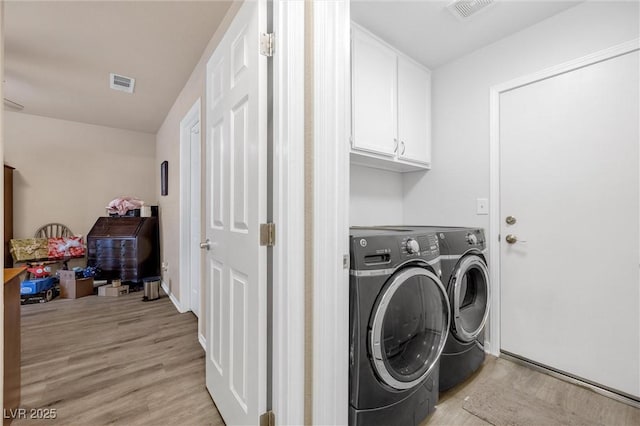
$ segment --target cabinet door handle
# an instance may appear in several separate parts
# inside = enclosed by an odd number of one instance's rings
[[[394,148],[393,152],[396,153],[398,149],[398,141],[395,137],[394,140]]]
[[[401,142],[402,149],[401,151],[401,155],[404,155],[405,151],[405,143],[403,142]]]

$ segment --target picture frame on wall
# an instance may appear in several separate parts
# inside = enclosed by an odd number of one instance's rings
[[[168,195],[168,161],[164,160],[161,164],[160,173],[161,195],[164,196]]]

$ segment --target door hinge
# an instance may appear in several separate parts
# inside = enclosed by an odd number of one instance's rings
[[[276,227],[275,223],[266,223],[260,225],[260,245],[263,246],[271,247],[275,245],[276,235]]]
[[[274,411],[269,410],[260,416],[260,426],[275,426],[275,416],[273,412]]]
[[[343,255],[343,269],[349,269],[349,267],[350,259],[348,254],[344,254],[346,255]]]
[[[273,57],[274,53],[274,33],[262,33],[260,37],[260,54],[267,57]]]

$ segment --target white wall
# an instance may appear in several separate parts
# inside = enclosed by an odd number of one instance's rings
[[[403,176],[399,173],[360,166],[351,164],[350,169],[350,226],[401,224],[403,220]]]
[[[638,37],[639,33],[638,24],[639,8],[637,2],[587,2],[579,5],[437,69],[432,72],[433,149],[432,170],[425,174],[412,173],[404,175],[404,223],[420,223],[436,225],[479,226],[489,228],[488,216],[475,215],[476,197],[489,198],[489,88],[493,85],[586,55]]]
[[[161,238],[161,251],[162,261],[166,263],[168,269],[163,272],[163,279],[174,296],[180,301],[179,274],[179,267],[180,253],[179,249],[180,233],[180,122],[189,111],[198,98],[202,100],[201,109],[203,115],[206,110],[205,81],[206,63],[218,44],[242,3],[234,1],[220,26],[212,37],[192,73],[166,117],[156,136],[156,161],[158,165],[165,160],[169,160],[168,196],[160,196],[159,182],[156,186],[156,198],[158,198],[161,212],[160,218]],[[205,117],[201,116],[202,141],[206,136],[206,128]]]
[[[74,233],[86,236],[98,217],[105,216],[105,207],[114,198],[125,195],[136,196],[150,205],[156,205],[156,177],[159,173],[159,162],[156,168],[154,135],[150,134],[20,113],[4,110],[4,137],[5,163],[16,168],[14,172],[14,238],[30,238],[40,226],[50,222],[59,222],[68,226]]]

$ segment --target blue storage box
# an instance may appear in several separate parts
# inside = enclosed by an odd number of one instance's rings
[[[32,295],[44,292],[56,285],[56,277],[47,277],[45,278],[38,278],[34,279],[26,280],[21,283],[21,295]]]

